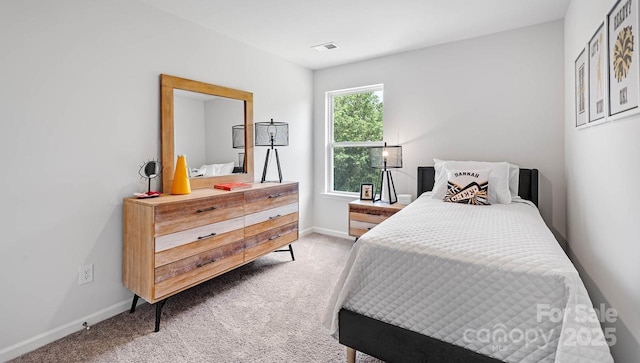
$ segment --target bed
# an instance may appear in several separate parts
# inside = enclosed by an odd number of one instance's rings
[[[434,186],[435,171],[434,167],[418,167],[418,199],[364,235],[355,243],[343,272],[331,296],[324,322],[331,332],[347,349],[347,360],[354,363],[356,350],[389,362],[614,362],[585,288],[575,269],[555,240],[537,211],[538,191],[538,173],[536,169],[519,169],[518,197],[512,203],[487,206],[456,205],[432,198],[429,193]]]

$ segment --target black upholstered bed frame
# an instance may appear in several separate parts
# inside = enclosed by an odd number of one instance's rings
[[[538,204],[538,169],[522,169],[521,167],[519,174],[519,186],[518,195],[522,198],[531,201],[537,206]],[[431,166],[426,166],[424,167],[418,167],[417,181],[418,179],[417,188],[417,196],[418,196],[427,191],[431,191],[433,188],[435,180],[435,169]]]
[[[365,316],[342,308],[339,313],[339,339],[340,343],[352,349],[363,352],[387,362],[467,363],[477,363],[501,362],[493,358],[485,356],[464,348]],[[538,206],[538,169],[520,169],[518,194],[521,198],[529,200]],[[435,178],[435,172],[434,167],[418,167],[418,178],[417,196],[433,189]],[[351,358],[355,360],[355,353]]]

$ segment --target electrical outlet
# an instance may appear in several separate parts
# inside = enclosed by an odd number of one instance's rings
[[[93,264],[89,264],[89,265],[80,266],[79,269],[79,278],[78,282],[80,286],[81,285],[92,282],[93,280]]]

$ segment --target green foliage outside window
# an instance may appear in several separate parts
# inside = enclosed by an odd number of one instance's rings
[[[383,140],[383,102],[375,92],[366,92],[334,96],[333,101],[333,122],[334,142],[374,142]],[[335,146],[333,150],[334,178],[333,191],[360,192],[360,183],[369,183],[378,184],[380,170],[369,167],[369,154],[368,147],[358,146]]]

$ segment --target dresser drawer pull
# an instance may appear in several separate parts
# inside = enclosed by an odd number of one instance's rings
[[[280,235],[276,235],[271,237],[267,240],[271,241],[281,237]]]
[[[217,261],[216,259],[213,259],[207,262],[202,263],[198,263],[196,266],[198,267],[196,268],[200,268],[206,265],[213,263]]]
[[[215,236],[216,234],[215,232],[208,235],[202,236],[197,237],[198,241],[199,240]]]
[[[279,197],[283,195],[283,193],[276,193],[278,194],[273,194],[269,195],[268,199],[269,198],[275,198]]]
[[[269,217],[269,221],[270,220],[276,219],[282,216],[279,214],[274,216]]]
[[[204,213],[202,212],[212,211],[218,209],[214,206],[212,207],[202,209],[198,209],[197,212],[198,213]]]

